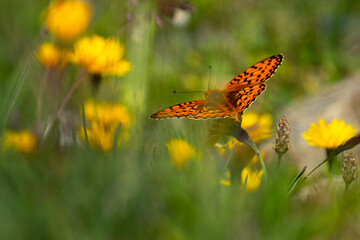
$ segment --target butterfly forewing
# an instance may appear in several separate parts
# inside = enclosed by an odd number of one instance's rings
[[[263,83],[270,78],[275,72],[279,66],[282,62],[284,58],[282,54],[278,54],[265,59],[255,64],[244,71],[237,76],[232,79],[223,89],[223,91],[237,91],[242,88],[259,84]]]

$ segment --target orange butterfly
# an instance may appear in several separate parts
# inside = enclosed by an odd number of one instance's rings
[[[283,54],[278,54],[265,59],[253,65],[232,79],[222,90],[214,89],[210,89],[205,93],[206,99],[196,100],[174,105],[164,109],[151,115],[150,118],[155,119],[178,118],[205,119],[213,119],[231,117],[237,121],[241,120],[241,116],[244,110],[265,90],[266,86],[265,81],[272,77],[275,72],[282,62],[284,58]]]

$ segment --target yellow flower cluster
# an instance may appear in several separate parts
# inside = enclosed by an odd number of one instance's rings
[[[194,147],[189,144],[186,140],[177,138],[176,139],[172,139],[166,143],[166,145],[168,149],[171,161],[171,163],[179,169],[183,168],[191,159],[197,159],[199,156]]]
[[[112,38],[105,38],[95,35],[78,39],[84,32],[87,28],[91,19],[92,11],[90,4],[85,0],[60,0],[56,1],[52,1],[46,10],[44,19],[47,29],[56,40],[55,43],[45,42],[40,46],[37,52],[37,57],[42,64],[48,67],[64,69],[65,65],[70,62],[84,68],[89,73],[95,75],[113,75],[122,76],[130,71],[130,63],[124,59],[125,49],[118,39]],[[131,119],[128,109],[120,104],[90,101],[85,102],[85,113],[89,126],[86,131],[89,142],[91,146],[102,150],[106,152],[110,151],[114,145],[120,145],[120,142],[127,140]],[[116,130],[121,124],[121,131],[118,143],[114,144],[114,139]],[[85,141],[85,134],[84,129],[80,128],[78,134],[81,139]],[[71,95],[76,86],[76,81],[67,98]],[[72,47],[73,45],[73,51],[65,49]]]
[[[319,119],[319,124],[311,123],[311,127],[307,131],[303,133],[302,137],[306,140],[309,145],[328,149],[332,149],[337,147],[343,144],[352,137],[356,135],[357,130],[350,124],[346,125],[345,121],[339,121],[338,119],[334,119],[331,123],[327,124],[323,119]]]
[[[124,47],[121,44],[118,39],[112,38],[105,39],[105,38],[96,35],[89,37],[85,37],[81,39],[75,44],[74,49],[74,53],[72,59],[73,63],[77,64],[86,69],[89,73],[103,75],[112,75],[123,76],[130,71],[131,66],[129,62],[123,59],[125,51]]]
[[[89,37],[84,37],[75,42],[74,47],[74,52],[71,54],[62,47],[60,48],[51,43],[44,43],[39,47],[37,56],[39,60],[43,65],[54,68],[60,65],[62,70],[69,61],[84,68],[88,73],[96,75],[108,75],[123,76],[130,71],[131,67],[130,63],[124,59],[125,49],[118,39],[112,38],[104,38],[100,36],[94,35]],[[87,2],[75,0],[61,0],[52,2],[46,11],[45,19],[45,23],[50,33],[59,41],[65,43],[70,43],[80,36],[86,29],[89,23],[91,16],[91,7]]]
[[[115,103],[98,102],[90,100],[84,104],[85,116],[90,125],[86,130],[88,138],[89,144],[94,148],[99,149],[105,152],[108,152],[113,149],[116,130],[121,123],[121,131],[119,136],[119,140],[117,144],[120,148],[121,143],[127,140],[129,136],[129,130],[132,120],[130,114],[128,110],[125,106]],[[83,127],[79,127],[78,134],[81,140],[85,141],[85,135]]]
[[[3,150],[5,150],[9,148],[13,148],[22,153],[27,154],[31,153],[35,151],[37,146],[37,140],[33,133],[29,131],[24,130],[22,131],[6,131],[4,137],[3,143],[2,144]]]
[[[89,23],[91,16],[91,9],[90,5],[86,2],[82,1],[70,0],[59,0],[51,3],[46,12],[45,23],[50,33],[58,40],[62,42],[70,42],[72,41],[85,31]]]
[[[37,53],[37,57],[42,64],[49,67],[54,68],[58,67],[59,66],[61,70],[65,67],[68,62],[70,58],[70,54],[67,50],[61,49],[53,44],[49,42],[44,42],[39,48]]]

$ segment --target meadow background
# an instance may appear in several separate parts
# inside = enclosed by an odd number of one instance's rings
[[[273,135],[258,146],[272,145],[277,121],[292,104],[317,95],[326,89],[335,87],[348,77],[356,75],[360,69],[360,2],[351,0],[239,1],[198,0],[194,1],[90,1],[93,14],[88,28],[82,35],[94,34],[120,39],[126,50],[125,58],[131,63],[131,71],[122,77],[111,76],[102,78],[99,86],[94,91],[89,78],[75,90],[62,115],[48,128],[62,101],[81,72],[81,68],[69,64],[63,73],[61,86],[54,86],[57,95],[44,85],[46,69],[36,58],[36,51],[43,41],[56,41],[49,33],[44,33],[44,15],[50,1],[36,1],[2,0],[0,5],[0,120],[2,137],[8,130],[28,129],[36,135],[38,144],[36,151],[28,155],[8,148],[0,153],[0,239],[254,239],[360,239],[360,220],[359,181],[355,181],[346,192],[339,170],[331,174],[326,170],[302,183],[294,192],[288,194],[288,187],[303,166],[285,154],[280,165],[275,165],[278,156],[267,154],[268,177],[255,192],[245,192],[241,187],[240,172],[232,172],[230,187],[220,184],[223,172],[224,160],[215,148],[207,145],[209,127],[217,120],[198,121],[183,119],[156,121],[149,119],[150,114],[173,104],[203,98],[203,94],[173,94],[173,90],[184,91],[207,90],[209,75],[208,65],[212,65],[211,88],[221,89],[230,79],[258,61],[278,53],[284,54],[285,60],[276,73],[267,83],[267,89],[248,110],[262,114],[271,113]],[[107,153],[87,146],[77,135],[78,128],[82,126],[81,101],[89,98],[120,103],[129,109],[131,120],[127,142]],[[196,149],[198,157],[180,169],[171,163],[166,142],[178,138],[184,139]],[[167,6],[169,2],[182,9],[182,14],[176,19]],[[326,158],[325,149],[318,149],[322,154],[318,162]],[[239,153],[238,160],[248,162],[247,158]],[[351,124],[359,128],[359,119],[355,119]],[[347,116],[336,116],[343,120]]]

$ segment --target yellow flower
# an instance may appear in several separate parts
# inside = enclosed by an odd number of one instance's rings
[[[3,146],[3,150],[5,150],[9,148],[13,148],[22,153],[28,154],[29,153],[34,152],[37,146],[37,140],[35,136],[29,131],[24,130],[22,131],[6,131],[5,134],[2,146]]]
[[[63,42],[69,42],[73,40],[83,33],[87,27],[89,23],[91,15],[91,8],[88,3],[83,1],[65,0],[59,0],[51,3],[46,12],[45,23],[50,33],[51,33],[59,40]]]
[[[86,130],[90,146],[96,149],[99,149],[105,152],[108,152],[113,149],[114,141],[116,130],[121,123],[121,128],[119,138],[119,140],[116,146],[120,147],[121,143],[128,140],[129,136],[129,130],[131,123],[131,117],[128,109],[124,106],[116,103],[96,102],[93,100],[89,100],[84,103],[85,116],[86,120],[91,124]],[[82,125],[78,130],[78,135],[81,140],[85,141],[85,134]]]
[[[260,164],[260,162],[258,157],[255,153],[249,162],[250,165],[255,166]],[[260,153],[263,159],[267,159],[265,158],[267,157],[264,151],[260,151]]]
[[[112,123],[121,123],[123,127],[129,129],[131,122],[131,118],[127,108],[121,104],[115,103],[109,103],[101,101],[97,102],[93,100],[87,100],[84,104],[85,115],[87,120],[90,122],[96,121],[97,122],[101,122],[105,126],[109,126],[114,124]]]
[[[345,121],[339,121],[338,119],[334,119],[331,123],[327,124],[323,119],[319,119],[319,124],[311,123],[311,127],[307,131],[302,134],[302,137],[306,140],[309,145],[315,146],[328,149],[332,149],[337,147],[343,144],[352,137],[356,135],[357,130],[350,124],[346,125]]]
[[[241,174],[242,186],[244,186],[246,179],[246,190],[247,192],[251,192],[255,191],[259,188],[263,174],[263,169],[259,170],[254,170],[248,165],[242,170]]]
[[[242,118],[242,122],[241,124],[242,128],[246,130],[253,141],[255,143],[257,143],[263,140],[270,138],[272,135],[273,129],[272,131],[271,127],[273,120],[271,115],[270,114],[266,114],[260,115],[254,112],[248,112],[250,113],[245,113]]]
[[[60,49],[53,44],[49,42],[44,42],[39,48],[37,52],[37,57],[42,64],[49,67],[54,68],[60,65],[60,68],[63,69],[69,60],[70,53],[68,51]]]
[[[112,38],[105,39],[105,38],[95,35],[91,37],[85,37],[76,42],[74,48],[74,52],[72,60],[74,64],[78,64],[87,70],[90,74],[107,75],[112,75],[123,76],[130,71],[131,66],[129,62],[123,59],[125,51],[124,47],[121,44],[118,39]]]
[[[198,154],[196,152],[194,147],[189,144],[186,140],[180,139],[172,139],[166,143],[169,153],[172,164],[176,166],[179,169],[183,168],[192,158],[198,158]]]
[[[271,125],[273,120],[270,114],[259,115],[256,113],[251,112],[243,115],[242,128],[246,130],[253,142],[256,143],[269,138],[272,136],[272,132]],[[227,143],[224,145],[217,143],[215,146],[221,156],[225,154],[225,149],[232,150],[235,146],[237,144],[236,152],[241,152],[240,148],[243,144],[233,137],[230,137]]]
[[[92,122],[90,127],[86,129],[89,142],[90,146],[96,149],[99,149],[105,152],[108,152],[112,150],[114,142],[115,134],[117,126],[115,125],[110,126],[110,128],[105,128],[101,123],[97,122]],[[79,127],[78,134],[83,141],[85,141],[85,135],[83,127]]]
[[[231,174],[229,170],[227,170],[224,177],[221,179],[220,180],[220,184],[224,185],[225,186],[231,186]]]

